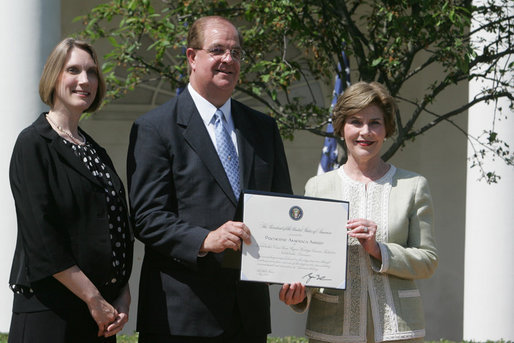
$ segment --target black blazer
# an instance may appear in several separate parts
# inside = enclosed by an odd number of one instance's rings
[[[237,202],[211,139],[187,89],[182,94],[139,118],[132,127],[127,165],[130,202],[135,222],[135,234],[146,246],[140,284],[138,315],[138,332],[192,336],[215,336],[235,328],[233,313],[236,296],[245,329],[249,333],[264,335],[271,331],[268,285],[239,281],[239,271],[221,267],[225,253],[210,253],[203,257],[197,257],[200,247],[207,234],[227,221],[235,219]],[[232,114],[237,137],[241,177],[243,189],[292,193],[288,168],[282,142],[275,120],[232,99]]]
[[[34,123],[22,131],[18,137],[12,155],[10,167],[10,180],[16,208],[18,229],[17,243],[9,283],[33,288],[34,293],[27,296],[15,294],[14,311],[20,312],[67,307],[81,306],[82,301],[53,277],[54,274],[76,265],[89,277],[108,301],[114,300],[122,286],[108,288],[101,286],[110,280],[112,260],[112,253],[107,214],[107,206],[104,187],[91,173],[75,154],[59,140],[63,139],[50,126],[43,113]],[[121,194],[126,213],[128,213],[122,184],[107,153],[89,136],[81,130],[81,132],[97,151],[101,159],[109,169],[115,189]],[[132,265],[132,251],[133,235],[129,231],[130,241],[128,248],[129,255],[128,273]]]

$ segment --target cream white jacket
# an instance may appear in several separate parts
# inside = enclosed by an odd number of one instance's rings
[[[430,193],[426,179],[418,174],[390,166],[390,170],[380,179],[365,185],[349,178],[341,167],[337,170],[311,178],[305,186],[307,196],[350,201],[350,218],[366,218],[374,221],[378,226],[376,237],[382,256],[381,263],[368,255],[355,238],[349,237],[348,246],[347,287],[345,291],[329,289],[309,289],[307,300],[292,308],[300,312],[309,308],[306,332],[307,337],[328,342],[366,342],[366,323],[369,307],[373,321],[375,342],[401,340],[424,337],[425,333],[424,316],[420,294],[414,279],[427,278],[433,274],[438,262],[433,229],[433,211]]]

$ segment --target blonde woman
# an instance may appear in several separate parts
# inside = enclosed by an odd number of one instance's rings
[[[100,105],[105,92],[105,85],[99,69],[95,51],[88,43],[68,38],[58,44],[48,58],[41,77],[39,90],[41,98],[50,108],[49,113],[42,113],[35,122],[21,132],[15,144],[10,166],[10,181],[16,207],[18,230],[17,244],[9,283],[15,295],[9,339],[9,343],[116,342],[116,335],[127,322],[130,299],[128,280],[131,273],[133,237],[129,226],[127,206],[122,184],[107,153],[88,135],[77,126],[82,113],[95,111]]]

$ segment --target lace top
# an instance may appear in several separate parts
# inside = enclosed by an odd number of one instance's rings
[[[366,326],[369,308],[373,323],[375,341],[406,340],[425,336],[423,313],[420,295],[413,279],[430,276],[437,264],[436,248],[431,235],[433,227],[430,195],[425,179],[418,174],[398,169],[391,165],[389,171],[380,179],[364,184],[350,178],[341,167],[337,170],[310,179],[306,186],[306,195],[311,196],[349,201],[349,219],[364,218],[371,220],[377,224],[376,240],[382,253],[382,263],[369,256],[364,250],[356,238],[348,237],[348,251],[347,286],[346,290],[324,289],[309,289],[308,302],[293,306],[295,310],[302,311],[309,305],[306,335],[312,339],[324,342],[367,342]]]
[[[345,294],[345,326],[342,331],[347,331],[353,336],[364,337],[366,332],[364,325],[358,325],[359,322],[365,322],[367,307],[368,294],[371,302],[377,304],[371,307],[379,312],[379,317],[384,318],[384,322],[375,320],[375,326],[385,325],[386,327],[376,327],[377,331],[383,332],[391,331],[388,326],[395,326],[393,313],[394,309],[389,306],[379,306],[379,304],[392,303],[392,299],[387,299],[391,293],[387,275],[376,273],[372,270],[370,258],[356,238],[348,237],[348,261],[359,261],[359,263],[349,263],[349,273],[348,278],[352,280]],[[343,199],[347,199],[351,203],[349,215],[350,219],[359,218],[367,218],[377,223],[376,242],[387,242],[388,236],[388,210],[392,176],[396,171],[395,167],[391,166],[388,172],[378,180],[364,184],[351,179],[344,171],[344,167],[338,168],[338,173],[342,180],[342,191]]]

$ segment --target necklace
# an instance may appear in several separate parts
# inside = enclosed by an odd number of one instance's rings
[[[55,123],[49,116],[50,115],[46,114],[46,119],[51,123],[53,127],[57,128],[57,130],[64,134],[75,144],[80,145],[84,145],[86,140],[84,136],[79,132],[78,133],[80,137],[76,138],[71,132],[64,129],[60,126]]]

